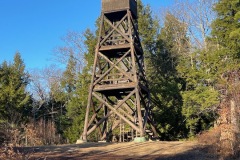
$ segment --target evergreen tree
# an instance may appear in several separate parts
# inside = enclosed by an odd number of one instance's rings
[[[239,11],[239,1],[231,0],[220,0],[215,7],[218,15],[212,26],[212,38],[205,41],[208,42],[206,49],[192,51],[189,55],[184,58],[182,57],[181,63],[178,67],[178,70],[182,77],[186,78],[186,90],[182,92],[183,100],[183,114],[186,118],[186,124],[190,132],[189,135],[193,136],[201,130],[205,130],[212,126],[217,117],[217,107],[219,104],[221,97],[221,102],[224,102],[225,93],[230,92],[231,84],[228,83],[224,77],[239,68],[239,61],[237,57],[239,56],[239,38],[237,38],[239,31],[239,23],[236,18]],[[228,90],[223,94],[223,90]]]
[[[165,140],[173,140],[185,137],[185,133],[183,119],[181,112],[182,108],[182,98],[180,92],[185,84],[184,80],[180,78],[176,68],[179,63],[179,55],[187,51],[188,47],[186,43],[186,30],[184,24],[182,23],[171,14],[167,14],[165,18],[165,22],[163,27],[158,37],[157,43],[154,56],[151,60],[153,67],[153,72],[151,78],[151,90],[154,103],[155,102],[157,114],[157,118],[159,126],[161,133],[161,138]]]
[[[213,37],[217,43],[218,44],[226,48],[230,51],[229,56],[238,57],[240,56],[240,22],[239,24],[240,18],[240,4],[239,0],[220,0],[216,5],[214,9],[217,13],[217,18],[212,25],[213,28],[212,33]]]
[[[76,78],[77,78],[74,84],[75,89],[74,90],[71,94],[72,95],[69,100],[67,104],[67,112],[66,116],[70,118],[71,124],[67,128],[65,132],[65,135],[70,141],[72,143],[76,142],[82,132],[85,118],[85,109],[87,105],[88,94],[88,90],[91,80],[91,74],[93,62],[95,48],[97,40],[96,36],[88,29],[87,29],[84,34],[85,40],[84,42],[86,47],[86,51],[84,54],[84,59],[86,63],[81,73],[76,73]],[[69,73],[68,69],[70,68],[68,67],[67,70],[63,73]],[[68,64],[68,66],[71,66],[72,65]],[[70,63],[71,61],[68,62]]]
[[[145,61],[147,77],[151,94],[154,110],[155,116],[155,120],[158,125],[161,135],[158,135],[164,140],[172,140],[180,138],[185,136],[185,133],[183,119],[181,111],[182,103],[182,98],[180,94],[181,89],[183,88],[184,82],[178,75],[176,68],[178,64],[178,56],[184,52],[187,47],[185,41],[186,32],[184,27],[173,15],[167,14],[164,27],[160,28],[158,20],[155,16],[154,18],[149,6],[144,6],[140,0],[138,3],[138,22],[139,32],[145,56]]]
[[[239,78],[240,72],[240,22],[240,0],[219,0],[214,8],[217,14],[217,18],[212,25],[212,36],[210,39],[215,47],[215,49],[213,52],[214,57],[213,64],[211,68],[214,69],[215,75],[217,79],[215,87],[219,92],[221,100],[219,107],[219,119],[221,131],[219,142],[220,150],[227,154],[232,155],[239,152],[239,141],[238,141],[240,133],[239,131],[240,127],[239,118],[239,106],[240,92],[239,88],[240,84]],[[231,134],[231,139],[228,135]],[[228,144],[225,144],[227,140]]]
[[[156,47],[157,38],[159,33],[159,26],[158,19],[155,17],[153,17],[151,9],[149,5],[145,6],[144,5],[141,0],[138,0],[137,6],[138,8],[138,30],[141,41],[142,46],[144,51],[145,71],[146,69],[147,78],[151,82],[150,77],[152,74],[152,72],[151,72],[154,66],[152,66],[151,59],[154,58],[154,54]]]
[[[66,69],[63,73],[61,84],[63,88],[63,90],[66,94],[66,97],[72,97],[71,93],[72,94],[75,91],[76,87],[77,74],[76,69],[76,63],[75,58],[72,53],[69,57],[69,58]]]
[[[214,60],[213,48],[208,48],[208,50],[195,50],[192,52],[188,52],[188,54],[184,56],[184,55],[180,56],[180,60],[177,69],[180,76],[185,79],[186,84],[183,92],[181,92],[183,99],[183,108],[182,113],[185,117],[186,121],[186,126],[189,130],[189,136],[194,136],[200,131],[208,129],[213,126],[213,122],[217,116],[216,112],[217,110],[217,106],[219,103],[219,94],[215,89],[215,85],[217,80],[216,75],[216,71],[213,64],[215,59]]]
[[[14,57],[14,60],[13,64],[7,64],[7,62],[3,62],[3,63],[0,67],[0,91],[1,89],[0,96],[0,116],[2,120],[9,123],[13,125],[20,122],[25,119],[28,115],[30,104],[31,98],[29,94],[26,90],[26,88],[29,83],[29,77],[27,73],[25,71],[25,66],[23,61],[21,58],[20,53],[16,53]]]
[[[239,24],[240,16],[240,4],[239,0],[221,0],[215,5],[214,9],[217,14],[217,19],[213,22],[212,27],[212,36],[210,39],[210,41],[215,48],[212,52],[213,56],[211,66],[211,72],[214,72],[216,79],[216,87],[220,92],[222,98],[226,98],[227,95],[228,99],[233,99],[231,93],[235,88],[234,86],[238,83],[237,79],[233,80],[229,77],[239,72],[240,64],[240,35],[240,22]],[[221,91],[225,90],[225,92]],[[222,99],[223,103],[224,99]]]
[[[7,112],[6,108],[7,96],[7,86],[9,82],[9,79],[7,75],[9,75],[9,69],[8,65],[6,61],[5,61],[1,64],[0,69],[0,90],[1,88],[0,97],[0,122],[4,122],[6,119]]]

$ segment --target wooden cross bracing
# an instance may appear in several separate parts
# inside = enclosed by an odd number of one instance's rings
[[[109,13],[102,13],[99,37],[95,53],[95,54],[91,84],[89,89],[88,104],[86,110],[84,129],[82,136],[83,140],[87,141],[87,137],[94,131],[97,130],[100,140],[106,140],[111,132],[124,123],[130,128],[135,135],[142,137],[146,135],[147,124],[150,124],[152,129],[154,125],[151,117],[150,96],[145,75],[144,64],[144,59],[143,52],[137,30],[137,20],[133,18],[130,9],[119,12]],[[156,137],[156,131],[152,134]]]

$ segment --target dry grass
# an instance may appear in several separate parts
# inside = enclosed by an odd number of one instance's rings
[[[197,136],[198,142],[201,144],[209,146],[208,151],[209,153],[214,154],[215,154],[219,152],[219,142],[221,131],[222,130],[218,127],[214,128],[210,129],[212,130],[202,132],[202,133]]]
[[[212,129],[208,131],[203,132],[202,134],[198,135],[198,139],[199,143],[205,145],[209,146],[207,150],[210,153],[208,154],[213,154],[217,155],[223,159],[240,159],[239,151],[240,152],[239,138],[237,138],[238,133],[235,133],[232,126],[228,124],[223,124],[219,126]]]
[[[31,153],[21,152],[20,151],[16,149],[11,146],[7,147],[9,146],[2,146],[4,147],[0,147],[0,159],[3,160],[29,160],[31,156]]]

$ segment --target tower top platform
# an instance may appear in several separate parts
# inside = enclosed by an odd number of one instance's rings
[[[102,12],[104,13],[108,13],[121,11],[130,9],[132,13],[136,18],[137,16],[137,1],[135,0],[102,0]]]

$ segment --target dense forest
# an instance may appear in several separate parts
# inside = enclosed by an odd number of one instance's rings
[[[181,140],[195,137],[201,133],[213,130],[220,127],[223,134],[230,131],[236,137],[231,140],[236,144],[239,134],[240,80],[240,0],[187,0],[177,1],[172,7],[153,13],[152,8],[138,0],[138,28],[144,52],[147,77],[151,93],[151,99],[160,139],[165,140]],[[57,63],[43,69],[26,70],[21,54],[17,52],[12,62],[3,61],[0,65],[0,143],[8,143],[17,146],[28,146],[73,143],[79,138],[83,130],[85,110],[87,104],[88,92],[91,76],[94,53],[98,35],[99,18],[96,22],[96,32],[88,29],[83,33],[71,31],[64,37],[65,46],[57,47],[54,52],[54,58]]]

